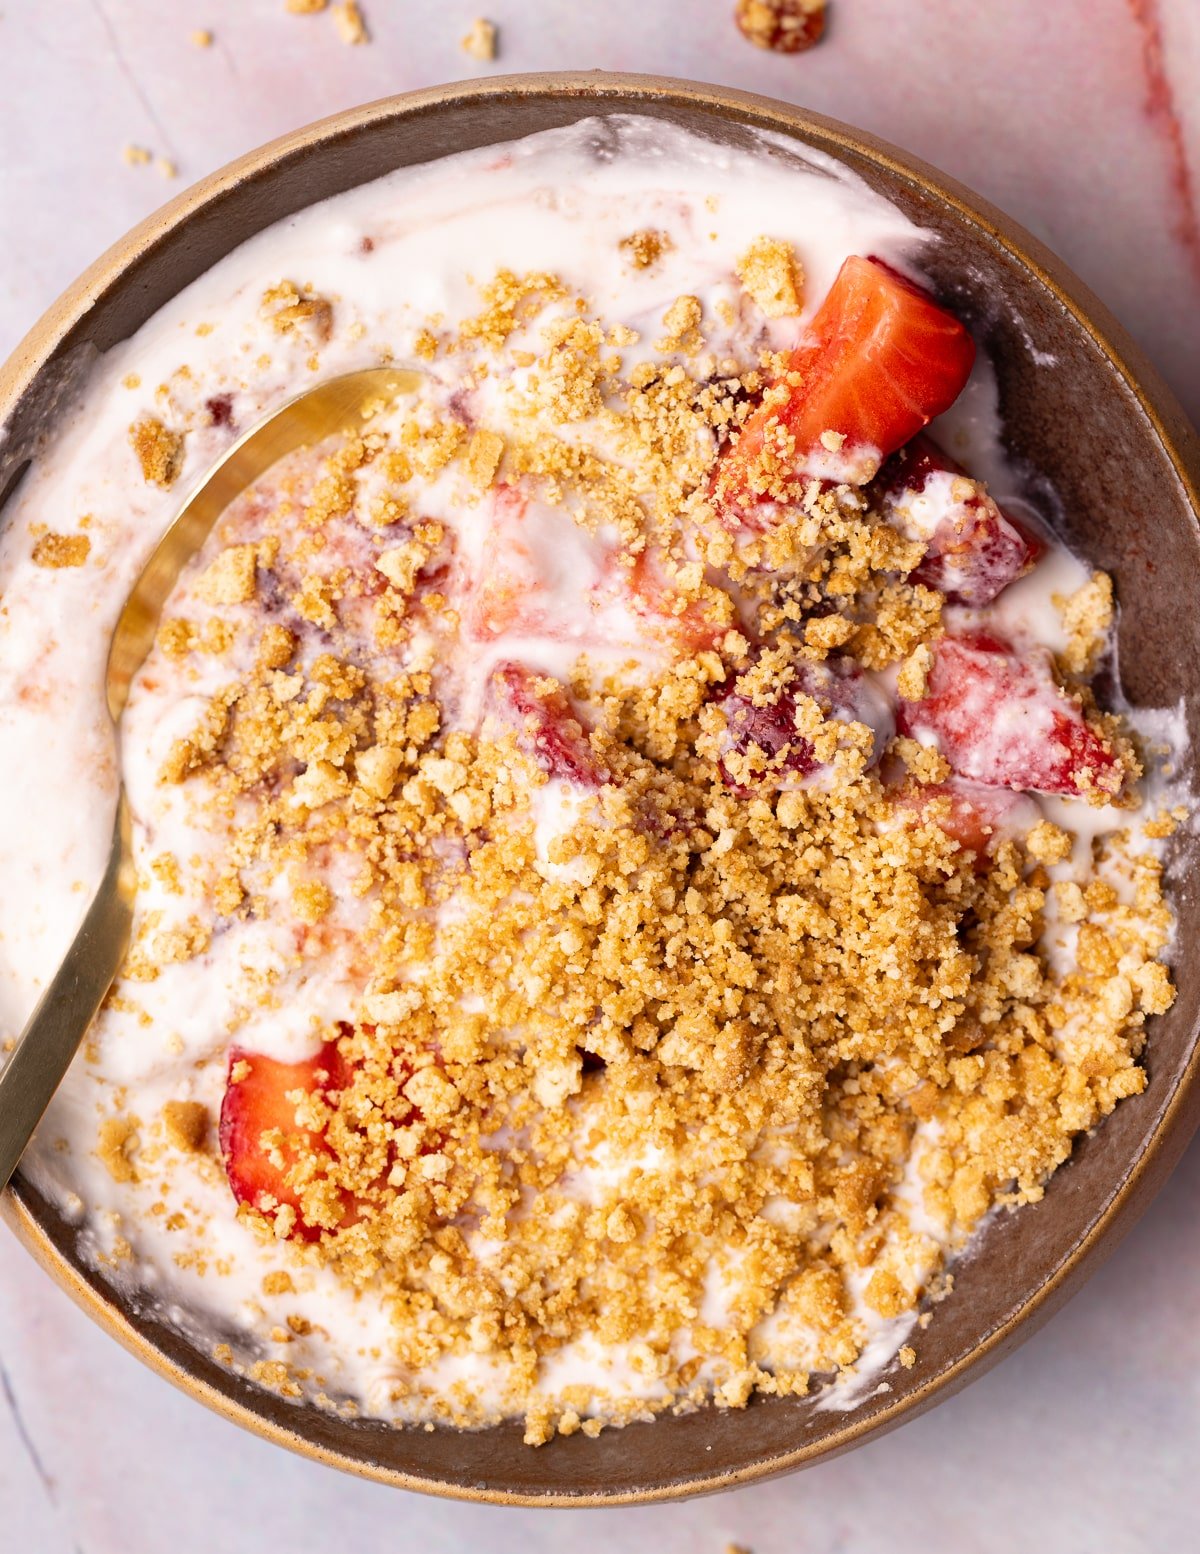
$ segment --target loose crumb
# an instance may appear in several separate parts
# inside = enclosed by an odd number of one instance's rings
[[[138,1173],[132,1158],[138,1143],[138,1120],[132,1117],[115,1116],[107,1118],[101,1125],[98,1136],[97,1153],[114,1181],[121,1183],[138,1181]]]
[[[83,566],[90,553],[91,543],[88,536],[79,534],[66,535],[48,531],[37,539],[33,547],[32,558],[36,565],[50,570]]]
[[[825,31],[827,0],[737,0],[735,18],[738,28],[749,41],[762,49],[782,53],[796,53],[808,50],[819,43]]]
[[[765,316],[773,318],[798,314],[802,306],[803,274],[791,243],[760,236],[738,260],[736,270],[745,290]]]
[[[129,438],[146,482],[166,489],[173,485],[182,468],[184,449],[184,435],[168,428],[156,417],[145,416],[130,427]]]
[[[162,1118],[168,1138],[178,1147],[189,1152],[198,1152],[203,1150],[209,1132],[210,1120],[208,1109],[201,1103],[193,1101],[173,1101],[167,1101],[162,1110]]]
[[[461,48],[470,56],[480,62],[487,62],[496,58],[498,32],[495,24],[485,18],[476,18],[472,23],[470,28],[460,41]]]
[[[673,248],[673,243],[668,233],[655,229],[646,228],[633,233],[621,240],[619,246],[634,269],[646,269],[655,266],[663,256]]]
[[[333,7],[333,15],[336,27],[343,42],[349,45],[365,45],[371,40],[357,0],[339,0]]]

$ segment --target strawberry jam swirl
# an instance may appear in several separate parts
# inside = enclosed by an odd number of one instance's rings
[[[286,458],[231,505],[167,602],[154,649],[132,687],[118,756],[135,818],[139,890],[134,940],[122,974],[36,1144],[32,1170],[78,1216],[89,1252],[119,1286],[155,1294],[194,1341],[269,1388],[315,1406],[467,1428],[519,1417],[531,1444],[686,1407],[742,1407],[758,1392],[852,1399],[893,1365],[914,1366],[959,1252],[990,1212],[1036,1200],[1082,1134],[1146,1084],[1139,1056],[1172,992],[1163,851],[1183,812],[1165,781],[1164,725],[1099,695],[1114,613],[1113,583],[1070,555],[999,450],[993,379],[970,331],[921,276],[922,234],[843,170],[769,141],[735,153],[633,118],[594,123],[394,175],[273,228],[211,272],[101,366],[77,421],[23,494],[5,538],[4,719],[16,749],[39,749],[46,781],[91,798],[62,840],[4,822],[4,867],[41,902],[29,931],[63,942],[103,838],[115,771],[94,697],[106,631],[138,565],[192,479],[266,408],[304,383],[380,360],[416,370],[416,388],[370,406],[355,430]],[[47,967],[35,959],[3,983],[13,1025]],[[16,958],[24,929],[6,919],[4,955]]]

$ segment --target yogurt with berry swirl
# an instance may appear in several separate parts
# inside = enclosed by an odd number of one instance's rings
[[[1,549],[0,713],[12,758],[0,828],[3,1012],[15,1032],[65,947],[103,856],[118,768],[133,805],[139,895],[130,957],[27,1161],[36,1180],[75,1212],[116,1284],[148,1293],[226,1363],[288,1396],[395,1420],[473,1427],[521,1417],[531,1444],[681,1407],[742,1407],[756,1392],[843,1395],[919,1358],[922,1307],[987,1214],[1036,1198],[1079,1134],[1142,1086],[1147,1020],[1171,1003],[1161,849],[1179,814],[1163,797],[1159,728],[1095,697],[1114,609],[1111,582],[1066,552],[999,453],[991,374],[970,333],[922,279],[924,235],[837,165],[769,138],[733,151],[652,122],[616,117],[403,171],[289,219],[233,253],[108,356],[12,508]],[[131,581],[189,485],[233,437],[306,382],[381,360],[417,369],[420,385],[344,438],[294,455],[234,502],[176,588],[111,750],[99,690],[108,635]]]

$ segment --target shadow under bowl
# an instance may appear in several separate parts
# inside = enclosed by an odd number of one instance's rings
[[[299,209],[406,165],[564,125],[588,115],[638,112],[731,145],[766,129],[837,158],[939,240],[922,259],[934,286],[973,325],[996,366],[1005,439],[1011,454],[1048,478],[1063,502],[1066,542],[1115,576],[1121,607],[1118,650],[1125,689],[1133,706],[1185,706],[1192,751],[1200,750],[1200,454],[1195,433],[1152,369],[1095,298],[1027,233],[947,178],[870,137],[801,110],[740,92],[655,78],[590,74],[498,78],[413,93],[347,112],[284,138],[198,183],[118,243],[59,300],[0,371],[0,503],[43,442],[95,355],[131,335],[159,307],[248,237]],[[727,1488],[841,1452],[929,1406],[999,1359],[1057,1308],[1126,1231],[1170,1172],[1200,1118],[1197,1035],[1200,1018],[1200,904],[1190,883],[1200,839],[1183,833],[1170,870],[1178,920],[1176,1005],[1149,1027],[1146,1092],[1123,1102],[1053,1178],[1042,1202],[993,1219],[955,1269],[954,1294],[934,1309],[911,1371],[892,1364],[885,1389],[844,1412],[819,1410],[808,1399],[758,1399],[739,1412],[710,1409],[529,1449],[516,1423],[473,1433],[396,1428],[289,1403],[228,1371],[149,1303],[115,1291],[82,1255],[78,1230],[21,1175],[3,1199],[4,1215],[31,1252],[101,1325],[153,1368],[225,1416],[283,1445],[350,1471],[427,1492],[510,1503],[579,1504],[651,1500]]]

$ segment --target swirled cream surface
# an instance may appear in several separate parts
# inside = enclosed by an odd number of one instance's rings
[[[473,1426],[523,1416],[530,1442],[678,1407],[743,1405],[757,1391],[802,1393],[840,1371],[835,1400],[919,1359],[922,1303],[947,1291],[947,1262],[994,1207],[1034,1199],[1080,1133],[1141,1087],[1145,1020],[1171,1002],[1160,854],[1175,818],[1144,784],[1171,741],[1094,703],[1089,687],[1112,625],[1112,587],[1060,546],[999,452],[992,378],[959,324],[918,287],[925,236],[840,166],[766,138],[728,149],[651,120],[615,117],[398,172],[278,223],[228,256],[102,359],[9,505],[0,551],[0,723],[7,760],[0,837],[0,1028],[14,1036],[62,956],[104,865],[119,769],[134,813],[138,921],[128,963],[37,1136],[25,1169],[76,1217],[115,1284],[141,1290],[226,1362],[287,1395],[387,1417]],[[419,383],[331,442],[293,455],[233,504],[172,595],[114,744],[102,699],[106,647],[122,601],[180,500],[235,437],[307,384],[380,362],[416,371]]]

